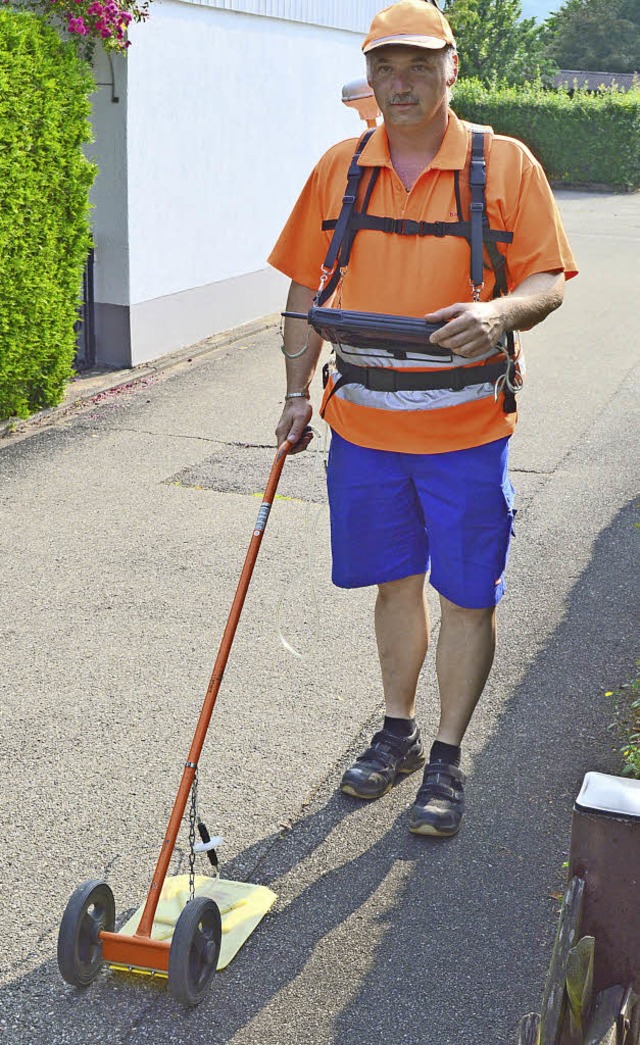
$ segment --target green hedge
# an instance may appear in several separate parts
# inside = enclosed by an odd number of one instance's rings
[[[486,87],[474,80],[463,80],[456,85],[452,105],[457,114],[464,119],[491,125],[497,133],[515,137],[526,143],[543,165],[549,178],[554,181],[583,185],[606,185],[619,189],[634,189],[640,187],[640,89],[636,88],[628,92],[609,90],[596,94],[548,90],[534,84],[517,87]]]
[[[88,191],[95,175],[94,167],[84,158],[80,146],[90,138],[88,94],[95,88],[88,66],[79,59],[73,46],[62,42],[56,32],[35,15],[0,9],[0,418],[24,417],[35,410],[59,403],[71,374],[76,342],[75,327],[83,269],[90,243]]]

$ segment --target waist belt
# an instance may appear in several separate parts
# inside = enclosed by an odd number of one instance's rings
[[[494,383],[513,365],[511,360],[502,359],[498,362],[475,366],[462,366],[439,371],[420,372],[412,371],[408,372],[395,370],[385,367],[362,367],[349,363],[337,355],[335,364],[340,376],[332,390],[332,395],[341,387],[347,384],[360,384],[373,391],[392,392],[403,391],[448,389],[452,391],[459,391],[468,386],[489,382]]]

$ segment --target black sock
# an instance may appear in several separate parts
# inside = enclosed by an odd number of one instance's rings
[[[396,736],[403,737],[408,737],[414,732],[416,727],[415,718],[408,719],[385,716],[384,721],[383,728]]]
[[[461,747],[444,743],[436,740],[433,744],[430,753],[430,762],[443,762],[458,767],[460,763],[461,753]]]

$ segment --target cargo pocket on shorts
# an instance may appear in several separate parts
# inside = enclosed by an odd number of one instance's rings
[[[515,525],[515,521],[518,511],[514,506],[515,500],[515,491],[510,479],[507,479],[502,488],[506,504],[509,521],[509,531],[511,536],[516,536]]]

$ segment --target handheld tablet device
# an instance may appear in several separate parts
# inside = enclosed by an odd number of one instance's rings
[[[283,317],[304,319],[318,332],[323,339],[339,346],[343,343],[358,348],[381,349],[394,355],[404,355],[408,353],[418,353],[441,359],[451,359],[451,351],[429,343],[429,336],[446,324],[429,323],[424,319],[413,317],[328,308],[313,306],[308,313],[282,312]]]

